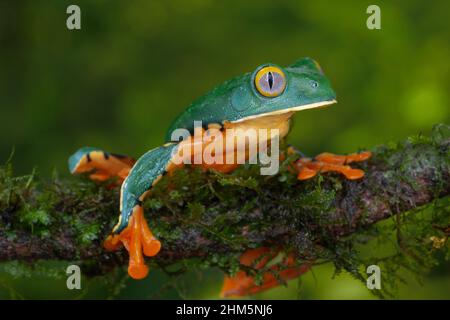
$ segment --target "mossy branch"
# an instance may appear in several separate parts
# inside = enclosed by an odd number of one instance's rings
[[[349,181],[336,174],[323,174],[309,181],[298,181],[289,168],[292,158],[286,160],[277,176],[260,176],[256,166],[245,166],[232,174],[224,175],[213,172],[204,173],[196,169],[183,169],[161,181],[145,204],[147,221],[163,245],[160,254],[149,260],[161,267],[192,258],[205,265],[217,265],[229,271],[238,269],[238,256],[247,249],[263,246],[276,246],[295,251],[300,260],[314,261],[333,260],[337,266],[344,255],[341,244],[346,243],[348,235],[363,233],[368,227],[381,220],[434,202],[441,197],[447,199],[450,191],[450,130],[448,126],[435,126],[431,137],[417,136],[400,143],[381,146],[373,149],[373,156],[369,161],[354,165],[367,172],[363,180]],[[12,164],[8,164],[0,168],[0,262],[13,260],[30,261],[55,259],[83,262],[91,274],[104,274],[117,265],[126,265],[127,256],[124,250],[112,253],[105,252],[101,244],[117,220],[119,201],[118,190],[99,185],[82,178],[59,178],[55,176],[51,181],[43,181],[33,175],[13,177]],[[448,237],[448,206],[433,219],[437,235]],[[351,268],[344,263],[344,268]]]

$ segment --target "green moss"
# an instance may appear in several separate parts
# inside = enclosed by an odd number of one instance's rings
[[[101,229],[101,225],[96,223],[89,224],[79,223],[80,224],[75,224],[75,227],[79,234],[78,236],[78,240],[80,244],[81,245],[86,246],[91,244],[93,240],[98,240],[99,233]]]
[[[38,234],[44,237],[49,235],[48,227],[51,223],[51,218],[49,214],[45,211],[41,209],[34,210],[32,209],[30,210],[26,210],[20,213],[19,221],[26,227],[30,228],[32,234]]]

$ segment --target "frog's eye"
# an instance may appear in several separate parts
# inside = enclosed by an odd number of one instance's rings
[[[311,87],[313,88],[317,88],[319,85],[317,81],[312,80],[310,83]]]
[[[272,66],[268,66],[263,68],[256,73],[255,80],[255,85],[259,93],[264,96],[269,97],[274,97],[278,96],[285,90],[286,84],[286,80],[285,75],[281,69],[277,67]]]

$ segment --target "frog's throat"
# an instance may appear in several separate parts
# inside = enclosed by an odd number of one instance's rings
[[[279,115],[291,112],[295,112],[310,109],[325,107],[338,102],[334,99],[330,100],[313,103],[294,107],[264,113],[248,116],[234,121],[230,121],[230,123],[238,123],[262,117],[268,116]]]

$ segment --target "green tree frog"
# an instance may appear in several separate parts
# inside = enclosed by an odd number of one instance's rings
[[[103,151],[97,148],[85,147],[80,149],[69,158],[69,169],[73,174],[89,172],[92,179],[101,181],[115,176],[121,178],[120,205],[120,213],[118,221],[104,245],[107,250],[115,250],[123,246],[129,251],[129,259],[128,274],[135,279],[141,279],[147,276],[148,268],[144,261],[144,256],[153,257],[161,250],[161,244],[150,230],[144,217],[142,203],[153,187],[163,175],[182,166],[174,159],[192,160],[197,145],[207,146],[212,143],[194,137],[194,121],[202,121],[202,130],[213,130],[226,141],[229,130],[266,129],[277,133],[256,137],[260,139],[271,140],[285,137],[289,133],[290,120],[294,113],[308,109],[326,107],[336,102],[336,96],[318,63],[311,58],[304,58],[284,68],[271,64],[265,64],[258,67],[253,71],[236,77],[221,84],[191,104],[173,123],[168,130],[165,144],[147,152],[136,161],[129,157]],[[323,153],[314,159],[302,158],[297,162],[299,180],[311,178],[319,172],[333,171],[342,173],[349,179],[360,179],[364,174],[361,170],[351,168],[348,164],[353,161],[363,161],[370,157],[370,153],[365,152],[346,156]],[[223,295],[239,295],[257,292],[275,285],[278,280],[269,274],[264,277],[263,284],[257,286],[251,278],[241,271],[234,277],[227,277],[222,291]],[[199,164],[204,168],[217,170],[225,173],[230,172],[240,165],[236,163],[213,162]],[[287,259],[288,267],[280,275],[286,279],[290,279],[299,275],[307,270],[307,266],[296,267],[292,263],[292,259]],[[241,264],[248,264],[267,252],[267,248],[252,249],[242,255]],[[181,128],[191,134],[181,141],[173,141],[171,137],[174,130]],[[234,151],[243,150],[233,146]],[[221,152],[227,152],[227,146]],[[194,150],[192,153],[184,151]]]

